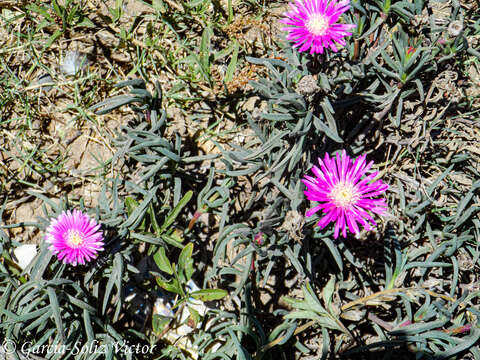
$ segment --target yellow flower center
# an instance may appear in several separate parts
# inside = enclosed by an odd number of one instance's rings
[[[359,199],[359,195],[356,189],[353,184],[349,183],[345,183],[339,182],[333,188],[330,194],[332,200],[337,207],[345,209],[350,207],[356,203]]]
[[[329,24],[328,20],[324,15],[320,14],[316,13],[318,14],[313,14],[308,20],[306,23],[306,27],[310,33],[316,36],[322,36],[326,33],[329,26]]]
[[[67,236],[67,241],[70,246],[74,247],[78,247],[82,245],[84,240],[81,233],[77,231],[73,230],[70,230]]]

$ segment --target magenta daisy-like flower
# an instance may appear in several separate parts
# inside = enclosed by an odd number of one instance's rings
[[[57,218],[52,220],[47,230],[45,240],[50,244],[49,249],[64,263],[74,265],[83,264],[97,257],[97,252],[103,250],[103,233],[99,230],[100,226],[95,220],[78,210],[73,210],[73,212],[67,211],[62,212]]]
[[[285,18],[279,22],[289,26],[282,28],[282,31],[288,31],[287,39],[294,42],[293,48],[299,47],[300,52],[310,49],[310,54],[323,53],[325,48],[330,48],[334,53],[338,51],[335,42],[343,46],[346,44],[343,38],[352,34],[349,30],[357,26],[352,24],[340,24],[336,23],[341,15],[349,9],[349,0],[340,1],[336,0],[295,0],[295,4],[289,3],[292,11],[284,13]]]
[[[320,167],[313,166],[312,171],[316,177],[306,176],[302,180],[308,190],[303,192],[309,200],[321,203],[305,213],[309,217],[321,209],[324,215],[317,224],[320,228],[324,228],[331,222],[335,222],[334,238],[337,238],[341,229],[343,237],[347,237],[347,226],[351,233],[359,234],[359,222],[367,231],[372,229],[376,224],[371,214],[385,215],[387,208],[387,204],[383,198],[373,198],[382,194],[388,189],[388,185],[379,180],[373,181],[379,172],[374,172],[363,177],[373,164],[373,161],[366,163],[366,154],[359,157],[353,162],[343,149],[340,157],[338,153],[331,159],[327,153],[324,159],[318,159]]]

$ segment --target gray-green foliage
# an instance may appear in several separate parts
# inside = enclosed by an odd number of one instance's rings
[[[229,174],[233,176],[249,176],[255,186],[247,206],[257,203],[259,193],[268,208],[251,214],[250,219],[256,227],[241,224],[225,228],[228,233],[220,235],[220,245],[232,241],[243,249],[233,261],[236,265],[243,256],[242,265],[220,270],[220,274],[235,274],[239,281],[235,283],[236,293],[242,293],[239,286],[248,286],[247,266],[252,260],[251,252],[256,251],[256,271],[253,283],[263,287],[275,267],[282,267],[284,259],[288,259],[285,273],[296,272],[300,279],[317,274],[330,269],[324,256],[328,252],[338,269],[336,290],[354,300],[354,293],[364,286],[362,282],[387,290],[405,286],[406,282],[415,284],[419,293],[426,294],[424,304],[409,292],[402,293],[401,302],[385,297],[386,302],[395,301],[393,307],[381,301],[376,303],[395,311],[398,327],[405,318],[419,324],[389,332],[366,317],[366,310],[326,312],[310,290],[304,290],[305,301],[311,305],[286,316],[285,327],[293,319],[315,319],[318,327],[333,329],[329,319],[340,322],[341,317],[361,322],[348,325],[349,330],[360,334],[371,325],[383,341],[365,347],[341,327],[335,344],[325,335],[323,347],[338,352],[345,341],[356,341],[358,346],[348,354],[372,350],[384,346],[396,348],[401,343],[413,343],[417,356],[426,357],[437,354],[441,359],[456,355],[472,347],[478,339],[475,304],[476,293],[456,299],[461,270],[459,266],[460,248],[478,262],[479,223],[475,216],[479,206],[467,206],[479,195],[476,182],[467,193],[460,194],[450,179],[446,185],[441,182],[455,169],[474,181],[478,174],[466,155],[459,154],[449,161],[434,155],[433,162],[442,172],[427,188],[418,191],[407,199],[401,181],[394,190],[401,197],[393,212],[398,218],[395,231],[390,224],[381,238],[385,239],[385,276],[378,279],[367,278],[374,270],[361,271],[365,266],[365,260],[355,255],[342,243],[334,243],[326,230],[310,232],[304,228],[314,224],[309,220],[300,233],[303,246],[295,244],[296,235],[285,231],[284,223],[294,219],[294,211],[303,211],[301,178],[321,153],[343,147],[355,154],[368,149],[375,140],[370,132],[374,128],[388,133],[397,128],[403,129],[407,102],[424,101],[436,75],[446,69],[455,57],[460,68],[461,60],[479,53],[471,45],[473,34],[478,34],[478,15],[471,21],[465,21],[465,12],[456,1],[452,13],[442,22],[435,20],[431,3],[420,1],[354,1],[352,12],[345,16],[346,21],[358,25],[354,36],[349,40],[345,51],[314,56],[300,55],[287,46],[281,53],[269,58],[246,58],[250,62],[265,66],[267,77],[250,83],[254,90],[266,103],[266,112],[246,114],[247,121],[254,134],[246,146],[229,151],[222,150]],[[453,194],[455,202],[444,208],[435,208],[435,194]],[[449,301],[436,300],[431,304],[428,289],[450,294]],[[267,244],[259,250],[253,238],[260,232],[267,233]],[[346,269],[353,266],[361,283],[344,278]],[[282,344],[295,333],[288,326],[283,329],[286,335],[277,337]],[[449,24],[459,21],[463,27],[461,32],[452,35]],[[408,245],[429,238],[429,243],[413,249]],[[471,348],[472,354],[478,359],[478,348]],[[310,352],[296,343],[299,352]],[[435,122],[426,126],[433,129],[437,126]],[[447,279],[444,283],[438,277],[443,275]],[[315,77],[312,85],[311,70]],[[393,240],[394,253],[390,253]]]
[[[144,81],[132,80],[116,86],[132,86],[132,96],[122,96],[99,103],[93,108],[105,113],[126,104],[136,104],[140,122],[121,128],[115,142],[118,150],[111,162],[123,163],[124,168],[139,170],[121,177],[106,179],[98,199],[98,205],[93,214],[102,225],[106,243],[105,250],[92,265],[74,269],[57,261],[44,241],[40,246],[39,254],[22,274],[8,254],[13,244],[2,231],[2,252],[7,264],[2,266],[1,308],[1,330],[5,339],[20,344],[27,342],[38,349],[41,345],[64,346],[65,351],[47,353],[49,358],[62,358],[67,355],[77,359],[104,357],[109,358],[132,358],[132,354],[116,350],[115,345],[135,341],[146,344],[155,342],[155,337],[125,325],[127,304],[124,292],[127,284],[135,279],[139,288],[145,287],[154,293],[155,285],[147,278],[139,277],[138,263],[144,257],[160,249],[171,248],[184,248],[182,233],[175,226],[175,221],[192,197],[192,191],[184,192],[182,186],[183,164],[190,164],[210,157],[189,157],[187,152],[183,152],[181,140],[177,135],[174,144],[164,137],[166,113],[160,109],[161,93],[158,83],[154,96],[147,92]],[[36,226],[45,231],[50,219],[59,215],[64,210],[75,206],[67,201],[57,203],[42,194],[30,192],[43,200],[45,217],[37,223],[20,224],[24,226]],[[77,348],[90,345],[105,346],[106,352],[79,352]],[[220,292],[211,295],[207,289],[191,294],[201,298],[220,298]],[[187,280],[191,277],[193,268],[190,264]],[[138,252],[142,242],[146,248],[143,252]],[[191,261],[182,256],[182,263]],[[204,192],[211,190],[211,182]],[[148,115],[143,117],[144,109]]]

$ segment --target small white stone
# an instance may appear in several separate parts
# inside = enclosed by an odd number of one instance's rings
[[[448,34],[453,37],[456,37],[460,35],[463,30],[463,24],[461,21],[457,20],[455,20],[450,23],[448,27]]]
[[[37,249],[35,244],[23,244],[25,245],[21,245],[14,250],[14,257],[15,257],[14,261],[24,270],[30,263],[35,257],[37,254]]]
[[[65,75],[70,76],[76,75],[80,71],[86,67],[87,61],[86,57],[78,52],[74,51],[68,51],[65,56],[61,65],[60,64],[60,69]]]
[[[162,298],[158,297],[160,298],[157,298],[154,304],[153,310],[153,314],[155,315],[159,315],[167,317],[174,317],[174,313],[171,308],[171,305]]]

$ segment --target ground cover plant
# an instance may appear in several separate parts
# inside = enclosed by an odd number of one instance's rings
[[[293,1],[215,0],[172,1],[168,0],[14,1],[0,1],[0,341],[0,359],[398,359],[480,359],[479,297],[480,219],[480,4],[476,1],[450,0],[297,0]]]

